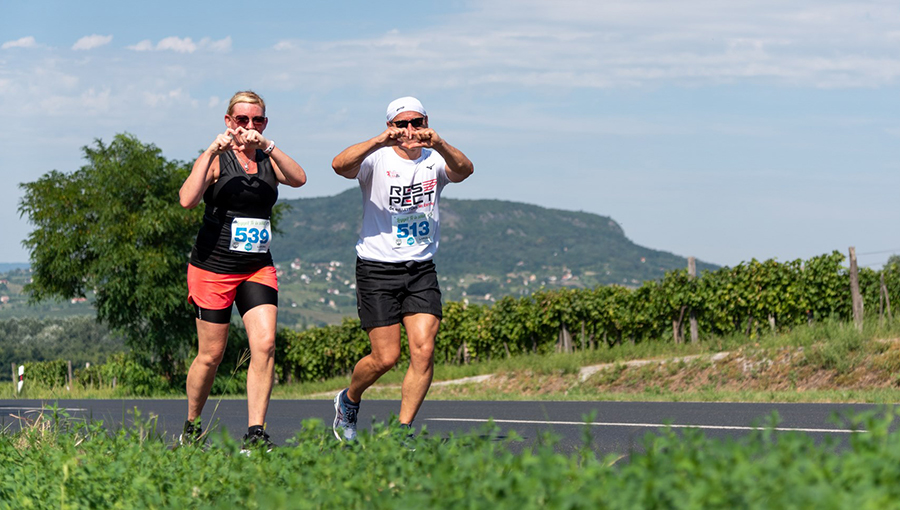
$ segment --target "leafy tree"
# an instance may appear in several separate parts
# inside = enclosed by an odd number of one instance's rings
[[[894,254],[889,257],[884,266],[884,269],[889,269],[893,267],[900,267],[900,255]]]
[[[202,216],[202,207],[187,211],[178,204],[177,192],[190,170],[189,163],[166,160],[155,145],[143,144],[132,135],[118,134],[108,146],[98,139],[92,147],[83,147],[86,164],[70,175],[54,170],[34,182],[22,184],[25,194],[18,209],[35,227],[24,243],[30,251],[33,280],[26,288],[32,302],[50,298],[65,299],[84,296],[89,291],[95,292],[98,320],[122,332],[129,347],[146,363],[158,363],[161,373],[171,377],[178,359],[186,355],[195,332],[191,309],[186,301],[186,267],[188,256]]]

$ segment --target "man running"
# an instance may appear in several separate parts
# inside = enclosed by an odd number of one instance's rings
[[[372,347],[371,353],[357,363],[352,373],[350,385],[335,397],[334,433],[339,440],[354,441],[356,437],[357,415],[363,393],[399,361],[401,349],[401,322],[405,328],[409,340],[410,364],[402,384],[399,420],[401,426],[411,435],[411,425],[429,389],[433,375],[433,352],[442,312],[440,287],[432,259],[439,246],[439,196],[446,183],[464,181],[475,171],[472,162],[429,127],[427,114],[421,102],[412,97],[402,97],[388,104],[386,129],[375,137],[349,147],[334,158],[332,165],[338,175],[359,181],[363,200],[363,221],[356,248],[358,256],[356,270],[358,311],[362,328],[367,331]]]

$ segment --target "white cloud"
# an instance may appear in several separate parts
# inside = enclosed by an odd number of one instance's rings
[[[105,112],[109,110],[113,99],[111,90],[108,87],[98,91],[93,88],[91,88],[82,93],[78,104],[82,107],[89,111],[100,112]]]
[[[167,50],[174,51],[178,53],[192,53],[197,50],[197,45],[188,37],[183,39],[173,36],[162,39],[155,48],[159,51],[163,51]]]
[[[134,45],[126,47],[127,49],[141,52],[148,51],[152,51],[154,48],[152,41],[148,40],[143,40],[138,43]]]
[[[155,46],[151,40],[144,40],[134,45],[126,47],[127,49],[135,51],[172,51],[178,53],[184,53],[191,54],[199,50],[220,53],[226,53],[231,51],[232,44],[232,40],[230,36],[217,40],[206,37],[196,43],[189,37],[181,38],[174,36],[161,39]]]
[[[110,43],[114,39],[112,35],[105,36],[94,34],[92,35],[83,37],[76,42],[72,47],[73,50],[88,50],[103,46]]]
[[[216,41],[209,38],[203,38],[200,42],[200,47],[206,50],[217,52],[228,52],[231,50],[232,40],[230,36],[226,37],[226,38]]]
[[[298,46],[293,42],[289,41],[280,41],[274,45],[273,49],[277,51],[288,51],[292,50],[297,49]]]
[[[144,94],[144,100],[146,105],[152,108],[156,108],[161,106],[175,103],[180,101],[184,101],[188,100],[188,95],[180,88],[158,93],[150,93],[148,92]]]
[[[37,46],[35,38],[32,36],[28,36],[16,40],[3,43],[0,49],[19,48],[33,48]]]
[[[708,85],[749,81],[795,86],[834,87],[871,87],[900,82],[900,58],[895,49],[900,27],[900,10],[879,1],[825,4],[810,1],[786,4],[772,0],[723,2],[696,0],[674,3],[655,0],[603,1],[562,0],[551,3],[540,0],[493,1],[476,3],[476,11],[445,17],[442,26],[391,31],[377,38],[340,41],[315,48],[334,60],[359,62],[363,70],[418,68],[425,62],[443,76],[448,86],[483,84],[573,88],[620,88],[649,85]],[[297,49],[298,41],[280,41],[276,49]]]

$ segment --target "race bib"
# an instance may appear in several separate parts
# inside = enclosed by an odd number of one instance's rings
[[[233,220],[231,227],[231,235],[230,250],[233,251],[249,253],[267,253],[271,239],[270,221],[268,219],[250,218],[242,218],[238,217]]]
[[[412,246],[418,244],[429,244],[433,242],[433,227],[434,225],[432,213],[420,213],[398,214],[392,216],[392,228],[394,239],[394,249],[406,246]]]

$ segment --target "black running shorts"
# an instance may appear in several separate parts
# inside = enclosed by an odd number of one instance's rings
[[[403,314],[426,313],[442,318],[441,293],[433,261],[396,263],[370,261],[357,258],[356,276],[358,312],[362,328],[367,329],[400,323]]]

